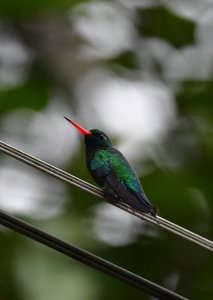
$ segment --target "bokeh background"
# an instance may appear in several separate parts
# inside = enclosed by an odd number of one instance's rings
[[[117,148],[121,150],[135,167],[150,201],[160,208],[160,215],[212,240],[213,99],[213,0],[172,0],[168,1],[148,0],[83,1],[75,0],[20,0],[16,1],[0,1],[0,132],[1,140],[92,183],[85,164],[83,138],[62,117],[66,115],[87,128],[100,128],[109,134]],[[65,240],[79,246],[191,299],[213,299],[212,273],[213,261],[210,252],[138,219],[76,188],[72,187],[0,153],[0,207]],[[0,300],[62,300],[154,299],[129,286],[67,258],[0,226]]]

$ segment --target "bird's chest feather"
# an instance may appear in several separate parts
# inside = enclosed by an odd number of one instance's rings
[[[107,152],[103,150],[99,150],[94,153],[92,157],[87,163],[89,169],[91,173],[96,180],[99,179],[103,179],[111,172],[110,161],[110,157]]]

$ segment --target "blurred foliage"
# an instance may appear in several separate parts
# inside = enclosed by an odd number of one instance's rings
[[[26,69],[25,80],[12,85],[0,85],[0,134],[11,141],[12,132],[16,141],[22,138],[16,133],[16,124],[5,130],[9,115],[28,109],[35,111],[31,118],[44,116],[47,123],[41,125],[40,135],[36,141],[31,141],[32,152],[45,146],[41,144],[45,142],[49,153],[57,152],[58,148],[48,143],[44,136],[45,129],[54,140],[60,140],[66,127],[59,126],[57,132],[52,116],[59,120],[64,110],[69,114],[72,109],[76,119],[86,118],[82,113],[78,92],[84,89],[79,83],[90,71],[102,68],[106,72],[116,73],[120,79],[129,77],[132,81],[155,80],[159,78],[166,78],[161,83],[166,85],[175,98],[179,122],[175,121],[161,140],[151,147],[156,150],[156,160],[152,156],[138,162],[139,165],[148,165],[150,169],[141,179],[148,197],[159,208],[162,216],[212,240],[212,222],[213,116],[213,87],[212,74],[205,80],[194,79],[192,71],[190,78],[181,77],[175,82],[164,76],[163,64],[174,46],[183,54],[187,46],[191,45],[196,49],[195,35],[198,24],[171,10],[168,6],[152,5],[131,8],[115,1],[103,2],[113,9],[117,7],[135,30],[129,47],[113,51],[111,55],[101,56],[97,49],[92,53],[91,41],[79,35],[73,24],[81,4],[91,1],[77,1],[58,0],[30,1],[0,1],[0,69],[0,78],[6,74],[14,57],[6,58],[10,51],[1,49],[5,37],[14,42],[14,35],[28,50],[33,59],[32,66]],[[212,256],[208,251],[178,237],[143,222],[138,223],[133,216],[128,228],[125,218],[116,222],[106,212],[109,222],[103,218],[101,224],[96,222],[97,208],[101,201],[81,190],[64,184],[67,199],[58,199],[62,208],[54,215],[46,217],[27,213],[26,209],[19,215],[45,230],[105,258],[146,278],[171,289],[191,299],[213,299],[212,283]],[[80,264],[16,234],[0,227],[0,299],[8,300],[93,299],[149,299],[149,296],[116,280]],[[76,149],[72,149],[67,157],[67,139],[60,155],[66,158],[53,163],[79,177],[94,184],[86,168],[83,141]],[[150,59],[151,51],[148,51],[147,57],[140,57],[144,44],[156,38],[160,40],[169,48],[159,61],[159,68],[153,72],[152,63],[156,64],[155,57]],[[113,245],[112,241],[106,242],[94,233],[98,226],[110,234],[122,231],[122,227],[127,228],[127,242]],[[51,204],[51,189],[46,189],[43,196]],[[87,120],[88,124],[94,119],[100,120],[101,116],[92,114]],[[4,154],[0,154],[2,166],[9,161]],[[84,103],[88,115],[90,104],[88,97]],[[20,57],[17,57],[15,72],[19,72]],[[34,178],[35,172],[28,168],[28,175]],[[11,201],[15,201],[18,191],[14,191]],[[98,7],[103,1],[97,1],[92,4]],[[114,23],[108,10],[109,23]],[[0,180],[4,177],[3,166],[0,175]],[[22,149],[30,149],[24,143]],[[120,44],[119,38],[113,42]],[[48,154],[45,159],[49,161]],[[84,58],[81,53],[86,53]]]
[[[180,110],[185,114],[193,115],[198,116],[202,118],[203,117],[211,122],[212,121],[212,117],[211,110],[213,108],[213,104],[211,100],[212,99],[213,91],[213,81],[186,81],[182,83],[182,88],[181,86],[180,92],[177,96],[177,100],[179,105]]]
[[[182,47],[185,45],[190,44],[194,42],[194,33],[195,27],[194,23],[181,17],[176,15],[164,7],[159,6],[155,8],[139,10],[138,22],[137,26],[139,31],[143,36],[148,37],[157,37],[161,39],[165,40],[169,42],[173,45],[178,48]]]
[[[114,70],[116,66],[117,69],[118,67],[118,66],[126,68],[131,70],[137,69],[135,70],[139,69],[139,65],[136,57],[134,53],[130,51],[127,51],[112,59],[107,61],[107,65],[110,65],[112,69],[114,65]],[[121,71],[122,73],[122,70]]]
[[[21,16],[25,17],[29,17],[29,13],[32,17],[35,13],[50,12],[48,11],[62,12],[68,9],[77,4],[88,1],[89,0],[61,0],[63,1],[55,0],[51,0],[39,1],[33,0],[29,2],[30,1],[24,0],[19,1],[17,0],[12,1],[9,6],[7,2],[3,1],[0,2],[0,9],[1,15],[6,16],[12,16],[17,17]]]
[[[45,77],[43,77],[43,74],[32,71],[28,80],[21,85],[16,87],[0,90],[0,99],[1,103],[0,108],[0,115],[17,109],[26,108],[30,108],[34,110],[40,110],[46,106],[48,98],[48,84]]]

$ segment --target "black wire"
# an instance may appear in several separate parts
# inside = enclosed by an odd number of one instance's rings
[[[170,300],[184,300],[188,299],[156,284],[133,273],[116,265],[105,260],[91,253],[73,245],[67,243],[31,225],[0,210],[0,224],[24,235],[32,239],[53,249],[77,260],[87,265],[123,281],[159,299]]]

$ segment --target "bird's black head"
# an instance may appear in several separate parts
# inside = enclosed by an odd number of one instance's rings
[[[98,148],[105,149],[112,146],[112,142],[110,138],[107,135],[107,134],[102,131],[98,129],[91,129],[90,131],[91,135],[85,135],[85,142],[87,146]]]
[[[69,119],[65,117],[65,119],[73,125],[80,133],[84,135],[86,147],[90,148],[91,149],[106,149],[112,146],[112,142],[110,138],[102,131],[98,129],[92,129],[89,131],[85,129],[76,123]]]

